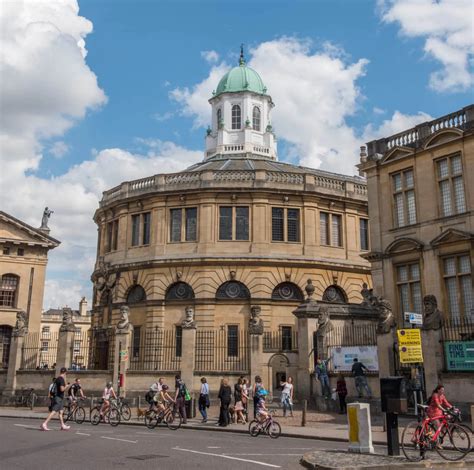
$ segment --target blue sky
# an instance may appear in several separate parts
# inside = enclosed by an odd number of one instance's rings
[[[75,305],[81,295],[91,296],[89,277],[93,266],[96,233],[92,217],[102,191],[122,181],[164,171],[177,171],[200,159],[209,108],[206,101],[220,76],[231,66],[236,65],[240,43],[244,43],[249,64],[259,72],[275,101],[274,124],[279,140],[279,159],[346,173],[355,173],[359,145],[371,139],[385,136],[466,106],[472,102],[472,7],[470,1],[458,0],[317,1],[301,0],[207,1],[81,0],[31,1],[8,2],[1,14],[4,28],[1,38],[7,52],[2,62],[2,164],[11,168],[2,184],[4,210],[37,226],[45,204],[56,210],[51,220],[52,234],[64,243],[50,255],[45,306]],[[15,197],[9,196],[9,187],[16,188]]]

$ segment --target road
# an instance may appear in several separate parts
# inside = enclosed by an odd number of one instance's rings
[[[69,470],[110,469],[188,469],[225,470],[230,469],[249,470],[278,468],[287,469],[302,469],[299,463],[302,454],[311,450],[322,449],[347,449],[347,444],[343,443],[284,437],[273,439],[263,435],[253,438],[246,434],[186,429],[171,431],[166,428],[150,430],[144,427],[122,425],[115,428],[105,424],[93,427],[89,422],[81,425],[73,424],[70,431],[60,431],[58,421],[51,422],[51,432],[39,431],[41,420],[29,419],[0,418],[0,468],[5,469],[25,469],[49,470],[53,468],[65,468]]]

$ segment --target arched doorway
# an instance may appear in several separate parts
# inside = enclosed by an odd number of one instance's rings
[[[276,353],[269,358],[268,365],[268,369],[267,388],[272,394],[275,397],[279,396],[280,384],[283,381],[285,381],[288,375],[288,369],[290,365],[290,361],[286,355],[281,353]]]

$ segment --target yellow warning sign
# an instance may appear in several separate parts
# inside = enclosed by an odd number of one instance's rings
[[[400,363],[423,363],[423,358],[421,340],[421,331],[417,328],[412,329],[405,329],[397,330],[398,341],[399,347],[399,355]]]

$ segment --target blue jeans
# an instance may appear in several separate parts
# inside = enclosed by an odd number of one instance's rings
[[[361,392],[365,391],[366,395],[370,398],[372,394],[366,378],[365,376],[356,376],[355,379],[355,384],[359,397],[362,397],[363,393]]]
[[[319,380],[321,384],[321,394],[327,398],[329,398],[331,394],[330,386],[329,383],[329,379],[328,375],[319,375]]]
[[[204,401],[201,397],[199,400],[199,411],[203,418],[203,420],[207,420],[207,409],[205,399]]]

